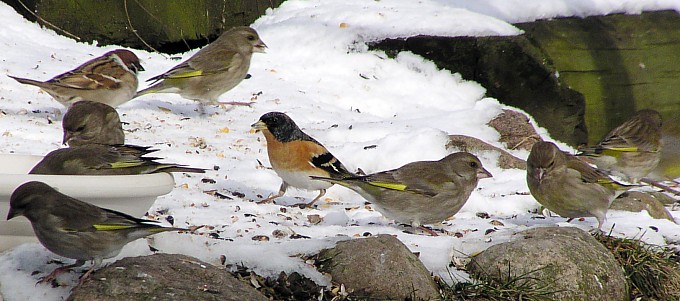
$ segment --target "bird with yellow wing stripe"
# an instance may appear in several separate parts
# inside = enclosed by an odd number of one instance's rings
[[[421,161],[409,163],[399,168],[362,176],[347,177],[339,179],[312,176],[311,178],[341,185],[353,190],[375,205],[377,210],[387,218],[423,229],[431,234],[437,235],[421,225],[441,222],[457,213],[467,201],[471,193],[477,185],[479,179],[493,177],[483,166],[476,156],[466,152],[458,152],[449,155],[437,161]]]
[[[31,223],[38,240],[49,250],[59,255],[76,260],[74,264],[58,268],[46,276],[41,278],[40,282],[51,282],[59,275],[75,267],[82,266],[87,260],[93,260],[94,264],[81,278],[80,283],[84,282],[93,271],[104,259],[117,256],[123,247],[128,243],[137,239],[165,231],[189,231],[185,229],[160,226],[157,221],[139,219],[117,211],[98,207],[63,194],[43,182],[32,181],[23,184],[16,188],[10,198],[10,208],[8,213],[7,220],[20,216],[25,216]]]

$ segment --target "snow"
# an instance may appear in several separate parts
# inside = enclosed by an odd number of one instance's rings
[[[582,16],[670,9],[680,11],[680,1],[646,0],[448,0],[312,1],[290,0],[252,24],[269,47],[266,54],[255,54],[249,72],[253,76],[221,97],[220,101],[256,101],[252,107],[206,108],[209,116],[198,116],[196,103],[172,94],[150,94],[118,107],[126,132],[127,143],[154,146],[165,160],[209,169],[205,175],[174,174],[177,186],[170,194],[158,198],[149,212],[151,218],[165,219],[172,215],[176,226],[205,225],[199,235],[164,233],[128,244],[117,258],[152,254],[149,243],[162,252],[187,254],[217,265],[223,254],[228,265],[242,264],[264,275],[297,271],[324,285],[329,281],[300,258],[347,238],[391,233],[416,252],[429,270],[445,279],[464,279],[466,273],[448,270],[452,257],[463,257],[509,239],[513,233],[533,227],[556,225],[591,229],[597,224],[594,218],[566,223],[564,218],[540,216],[534,213],[539,206],[528,193],[524,171],[498,169],[495,155],[488,153],[477,154],[494,177],[482,180],[460,213],[437,227],[463,237],[408,234],[375,211],[358,194],[338,186],[330,188],[315,210],[281,206],[311,200],[318,192],[292,189],[274,205],[254,203],[277,191],[282,182],[269,167],[263,136],[250,132],[250,125],[267,111],[287,112],[305,132],[321,142],[352,171],[360,168],[369,173],[395,168],[412,161],[438,159],[449,153],[444,147],[448,133],[474,136],[500,147],[499,134],[485,124],[507,106],[485,96],[485,88],[411,53],[402,53],[390,60],[384,53],[367,49],[366,42],[418,34],[464,36],[514,35],[522,33],[510,23],[566,16]],[[0,56],[3,74],[46,80],[116,47],[79,43],[27,21],[5,4],[0,3],[0,16],[5,24],[0,34]],[[0,152],[42,155],[61,146],[61,116],[65,109],[37,88],[22,85],[5,76],[0,76],[0,107],[6,114],[1,116]],[[55,268],[54,259],[69,264],[73,261],[55,256],[38,244],[26,244],[0,254],[0,292],[5,300],[62,300],[78,280],[76,272],[60,276],[61,288],[34,283]],[[654,220],[646,214],[611,211],[604,229],[614,226],[613,234],[639,238],[651,243],[665,245],[679,241],[679,226],[666,220]],[[147,70],[139,75],[142,81],[167,70],[180,61],[163,55],[134,49]],[[230,197],[222,199],[203,192],[213,190]],[[526,159],[527,151],[512,150],[513,155]],[[252,240],[257,234],[269,237],[268,241]],[[543,128],[538,131],[545,139],[552,140]],[[477,212],[489,213],[490,219],[477,217]],[[196,50],[181,55],[181,60],[190,57]],[[573,150],[559,142],[563,150]],[[312,222],[317,214],[322,221]]]

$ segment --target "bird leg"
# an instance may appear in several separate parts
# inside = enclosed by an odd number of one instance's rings
[[[45,283],[49,283],[55,280],[59,275],[64,273],[67,272],[73,268],[81,266],[86,262],[82,260],[77,260],[75,263],[70,265],[57,268],[51,272],[51,273],[46,276],[40,278],[38,282],[35,284]]]
[[[257,202],[255,203],[259,204],[267,203],[271,202],[275,199],[284,195],[288,187],[288,184],[284,181],[281,186],[280,185],[279,192],[275,195],[271,195],[265,199]]]
[[[424,231],[432,236],[439,236],[435,231],[425,226],[421,226],[423,225],[417,227],[417,228]]]
[[[310,202],[309,203],[300,205],[300,209],[309,208],[324,195],[325,195],[326,191],[325,189],[321,189],[319,195],[316,197]]]
[[[252,107],[250,106],[256,102],[249,102],[219,102],[220,107],[225,108],[224,105],[241,106],[245,106]]]
[[[99,264],[93,263],[93,265],[81,276],[79,281],[78,286],[82,285],[85,281],[87,281],[90,276],[95,269],[98,265]]]
[[[655,181],[647,178],[643,178],[639,180],[641,183],[645,183],[655,187],[657,187],[663,190],[664,191],[671,193],[677,196],[680,195],[680,192],[674,189],[669,186],[659,183],[661,182]],[[676,183],[675,181],[672,182]]]

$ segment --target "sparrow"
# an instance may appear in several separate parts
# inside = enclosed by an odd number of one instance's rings
[[[586,217],[596,217],[599,230],[604,223],[606,218],[606,213],[612,201],[620,194],[635,186],[633,185],[625,185],[615,181],[602,171],[592,167],[574,156],[562,151],[552,142],[541,141],[534,144],[527,160],[527,184],[532,195],[541,205],[563,217],[571,218]]]
[[[104,259],[115,257],[126,244],[137,239],[165,231],[188,231],[187,229],[159,226],[157,221],[139,219],[123,213],[98,207],[63,194],[43,182],[33,181],[22,184],[15,189],[10,198],[10,208],[6,220],[19,216],[25,216],[31,223],[36,236],[42,245],[50,251],[58,255],[76,260],[75,264],[57,268],[38,282],[51,282],[60,274],[73,268],[81,266],[90,260],[94,261],[92,267],[80,278],[81,285]]]
[[[661,134],[662,120],[661,116],[657,111],[650,109],[644,109],[637,112],[629,119],[611,131],[596,145],[579,148],[578,156],[588,156],[597,167],[616,176],[622,177],[633,182],[637,182],[651,172],[660,162],[662,143]]]
[[[260,202],[261,203],[267,202],[284,195],[289,186],[307,190],[317,190],[321,192],[310,202],[303,207],[310,207],[326,193],[326,189],[330,188],[332,184],[325,181],[311,179],[310,176],[316,176],[332,178],[343,178],[355,175],[346,169],[344,165],[321,144],[301,130],[289,116],[280,112],[270,112],[261,116],[257,122],[251,125],[253,129],[262,131],[266,141],[269,160],[275,172],[283,181],[278,193]]]
[[[246,104],[244,103],[221,103],[217,101],[219,96],[235,87],[247,76],[252,54],[256,52],[264,53],[267,46],[259,37],[256,31],[250,27],[240,26],[231,29],[225,32],[217,39],[196,53],[187,60],[162,74],[158,75],[147,80],[153,82],[151,86],[136,93],[135,97],[151,93],[176,93],[187,99],[198,101],[202,112],[204,105],[227,104]]]
[[[69,108],[63,118],[62,124],[63,130],[63,144],[73,147],[88,144],[98,144],[117,145],[124,144],[125,137],[119,115],[114,108],[106,104],[84,100],[75,103]]]
[[[193,168],[171,163],[161,163],[154,161],[161,158],[143,156],[158,150],[149,147],[130,145],[118,145],[86,144],[80,146],[57,149],[49,153],[33,167],[29,174],[70,175],[133,175],[163,172],[181,172],[204,173],[205,169]]]
[[[132,99],[138,86],[137,72],[144,70],[139,59],[133,52],[123,49],[118,49],[108,52],[101,56],[88,61],[74,69],[43,82],[35,80],[10,76],[12,78],[23,84],[33,85],[40,88],[49,94],[58,102],[67,107],[80,100],[87,100],[104,103],[111,106],[116,107]]]
[[[464,205],[477,185],[479,179],[492,177],[491,173],[484,169],[479,159],[475,156],[467,152],[456,152],[448,155],[437,161],[419,161],[406,164],[396,169],[366,175],[335,178],[312,176],[312,179],[325,181],[329,183],[342,185],[358,193],[369,202],[375,205],[376,210],[388,218],[404,224],[409,224],[415,228],[420,228],[436,236],[434,232],[421,225],[442,222],[457,213]]]

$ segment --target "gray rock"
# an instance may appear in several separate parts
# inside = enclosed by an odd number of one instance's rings
[[[468,272],[478,279],[484,275],[506,281],[509,273],[512,277],[528,274],[525,278],[528,282],[538,285],[548,284],[556,292],[549,296],[557,300],[629,300],[627,284],[623,270],[609,251],[589,234],[577,228],[548,227],[531,229],[516,234],[516,239],[512,241],[495,245],[475,256],[467,266]]]
[[[354,296],[361,296],[374,298],[380,300],[402,300],[415,297],[415,300],[440,300],[441,297],[430,273],[421,262],[406,246],[393,236],[389,235],[379,235],[372,237],[338,242],[335,248],[323,250],[319,255],[319,260],[322,264],[319,270],[330,274],[334,283],[339,284],[344,284],[346,288],[352,291]]]
[[[674,222],[672,216],[660,201],[653,195],[647,193],[636,191],[631,191],[623,194],[612,202],[610,209],[620,210],[632,212],[639,212],[646,210],[650,216],[656,219],[666,219]]]
[[[534,143],[542,140],[531,123],[526,115],[517,111],[504,109],[502,113],[493,118],[488,124],[490,126],[497,130],[501,136],[499,141],[505,144],[506,148],[511,149],[517,149],[530,150]]]
[[[149,256],[125,258],[95,272],[90,280],[85,282],[82,286],[76,287],[68,300],[76,301],[95,300],[99,301],[118,300],[164,300],[168,301],[181,300],[260,301],[269,300],[254,288],[234,277],[226,271],[194,258],[182,255],[157,254]]]
[[[513,168],[526,170],[526,163],[525,161],[514,156],[502,149],[489,144],[479,139],[472,137],[461,135],[449,135],[449,141],[446,146],[447,149],[454,148],[459,151],[465,151],[475,153],[488,151],[498,153],[499,157],[498,162],[498,167],[505,169],[509,169]]]

